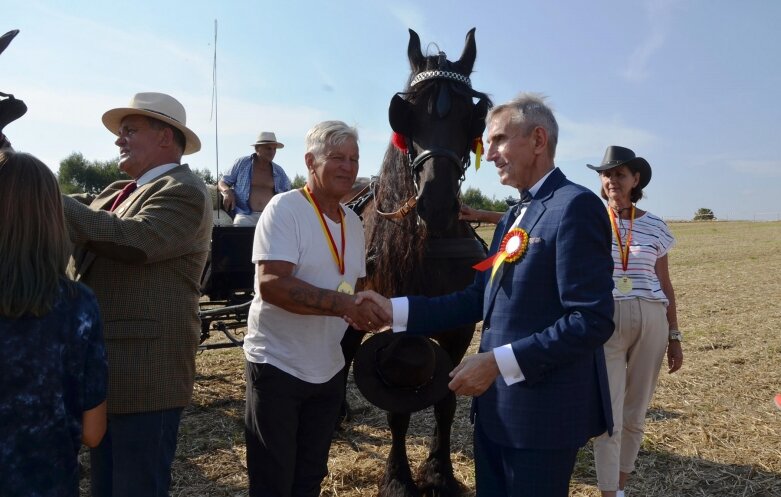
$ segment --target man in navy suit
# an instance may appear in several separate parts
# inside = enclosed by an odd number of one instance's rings
[[[374,293],[364,293],[362,298],[372,298],[394,315],[394,331],[424,334],[483,319],[483,330],[479,352],[464,359],[451,373],[450,388],[460,395],[473,396],[474,446],[477,497],[523,496],[566,497],[578,449],[592,437],[612,429],[610,400],[602,345],[613,332],[611,233],[606,210],[597,196],[589,190],[566,179],[554,163],[558,134],[557,121],[541,97],[525,93],[508,103],[496,107],[487,115],[488,139],[487,159],[495,163],[501,183],[518,189],[523,201],[529,191],[532,198],[508,210],[497,225],[490,252],[494,258],[465,291],[434,298],[412,297],[387,300]]]

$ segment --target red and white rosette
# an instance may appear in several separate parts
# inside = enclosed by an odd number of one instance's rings
[[[489,268],[492,268],[491,276],[490,280],[492,281],[499,267],[505,262],[512,263],[520,260],[525,253],[528,246],[529,235],[523,228],[512,228],[504,237],[497,252],[492,256],[473,266],[473,269],[480,271],[485,271]]]

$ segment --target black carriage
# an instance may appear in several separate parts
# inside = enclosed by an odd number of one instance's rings
[[[254,296],[254,266],[251,261],[252,247],[255,227],[213,226],[211,250],[201,281],[201,291],[203,298],[200,303],[199,314],[201,321],[201,332],[199,350],[205,350],[241,346],[247,322],[248,311]],[[213,332],[217,332],[227,340],[223,341],[204,343],[211,337]]]

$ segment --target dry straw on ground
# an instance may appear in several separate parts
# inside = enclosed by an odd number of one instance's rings
[[[628,488],[628,495],[651,497],[688,496],[781,496],[781,413],[773,407],[772,396],[781,389],[781,371],[778,358],[781,353],[781,223],[703,222],[670,225],[679,242],[670,255],[671,272],[678,299],[680,324],[684,335],[685,366],[672,376],[663,372],[647,417],[647,428],[636,471]],[[243,428],[244,386],[242,353],[236,349],[206,352],[200,355],[193,404],[185,411],[173,473],[172,496],[246,496],[247,479],[244,458]],[[348,395],[355,412],[345,431],[335,435],[329,462],[330,473],[323,485],[323,496],[352,497],[373,495],[387,455],[390,435],[383,414],[360,397],[351,380]],[[468,399],[461,399],[454,428],[453,455],[456,474],[471,489],[474,485]],[[430,410],[414,415],[408,439],[409,456],[414,468],[426,457],[427,437],[432,428]],[[571,496],[598,496],[590,445],[581,452],[571,487]]]

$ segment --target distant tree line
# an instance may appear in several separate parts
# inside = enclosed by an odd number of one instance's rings
[[[75,152],[60,162],[58,180],[63,193],[69,194],[78,193],[98,194],[107,186],[115,181],[129,178],[119,169],[119,157],[106,161],[89,161],[81,153]],[[507,209],[506,199],[497,200],[486,196],[478,188],[470,187],[462,195],[462,202],[473,208],[501,212]],[[218,183],[210,169],[193,169],[195,174],[202,178],[207,185],[213,185]],[[300,188],[304,186],[307,178],[297,173],[292,181],[293,188]]]
[[[57,179],[64,194],[80,193],[97,194],[114,181],[128,179],[127,175],[119,169],[119,157],[106,161],[89,161],[80,153],[75,152],[61,161]],[[206,184],[211,185],[216,184],[216,180],[209,169],[193,169],[194,173],[203,179]]]
[[[462,195],[462,202],[471,207],[477,209],[501,212],[507,211],[508,206],[507,199],[496,200],[495,198],[489,198],[478,189],[470,186]]]

